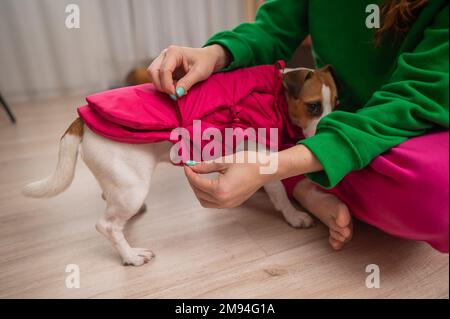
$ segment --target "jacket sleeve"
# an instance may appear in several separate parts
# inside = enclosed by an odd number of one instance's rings
[[[299,142],[309,148],[316,156],[325,170],[307,175],[310,179],[326,188],[330,188],[336,185],[345,175],[354,170],[361,169],[370,163],[375,157],[411,137],[422,135],[433,127],[449,127],[449,61],[448,6],[438,14],[433,23],[424,32],[423,38],[412,52],[406,52],[399,55],[396,68],[389,81],[373,94],[365,106],[355,113],[340,111],[333,112],[321,120],[318,126],[316,135]]]
[[[271,64],[280,59],[288,61],[295,50],[308,33],[307,28],[307,0],[268,0],[258,9],[254,23],[243,23],[232,30],[223,31],[214,35],[206,42],[205,46],[213,44],[219,44],[225,47],[229,52],[231,56],[231,61],[229,65],[221,71],[225,71],[237,68],[262,64]]]

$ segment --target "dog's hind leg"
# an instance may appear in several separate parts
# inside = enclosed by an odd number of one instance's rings
[[[131,247],[125,237],[123,231],[127,221],[136,214],[138,213],[147,194],[148,187],[146,187],[140,183],[136,183],[131,187],[125,187],[116,191],[110,192],[107,198],[107,207],[104,216],[99,219],[96,225],[96,229],[106,237],[110,241],[120,254],[125,265],[130,265],[139,266],[151,260],[154,256],[153,252],[147,249]]]
[[[160,143],[141,145],[135,145],[120,143],[105,139],[93,133],[87,129],[84,135],[82,145],[82,156],[85,162],[100,184],[107,206],[104,216],[100,218],[96,224],[96,229],[110,241],[120,254],[124,264],[139,266],[151,260],[155,255],[148,249],[131,247],[125,237],[123,231],[127,221],[141,209],[148,192],[153,171],[159,160],[162,152],[169,150],[168,146]]]
[[[137,214],[139,214],[143,213],[147,211],[147,207],[145,203],[143,203],[143,204],[139,210],[138,210]],[[106,201],[106,197],[104,193],[101,193],[101,198]]]

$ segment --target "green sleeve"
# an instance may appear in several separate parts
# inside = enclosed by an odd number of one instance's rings
[[[231,62],[223,71],[229,70],[237,68],[262,64],[273,64],[277,59],[289,60],[295,50],[308,33],[307,28],[307,0],[268,0],[259,8],[256,15],[255,22],[251,23],[243,23],[232,30],[223,31],[214,35],[206,42],[205,46],[213,44],[219,44],[225,47],[230,52],[231,58]]]
[[[367,165],[377,156],[411,137],[422,135],[433,127],[449,127],[449,60],[449,46],[448,21],[449,11],[447,6],[438,15],[430,26],[424,31],[423,38],[417,47],[411,52],[406,52],[399,55],[397,65],[389,81],[373,94],[365,106],[355,113],[336,111],[323,118],[319,123],[316,135],[299,142],[309,148],[322,164],[324,171],[308,174],[309,179],[327,188],[334,187],[345,175],[354,170],[362,169]]]

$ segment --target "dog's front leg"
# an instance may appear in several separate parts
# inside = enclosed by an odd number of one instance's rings
[[[264,189],[265,189],[275,208],[279,211],[281,211],[284,217],[289,224],[294,227],[303,228],[311,227],[314,223],[314,220],[305,212],[299,210],[294,207],[288,197],[281,181],[274,181],[264,185]]]

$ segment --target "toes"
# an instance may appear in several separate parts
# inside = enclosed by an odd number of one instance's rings
[[[330,227],[330,232],[333,231],[334,233],[338,233],[340,235],[346,240],[352,236],[352,229],[349,227],[345,227],[343,228],[337,228],[331,229]]]
[[[337,240],[342,242],[345,243],[349,242],[352,238],[353,234],[353,226],[351,222],[350,225],[347,227],[342,228],[338,227],[330,228],[329,233],[330,231],[330,236]]]
[[[286,214],[285,217],[286,220],[292,227],[297,228],[308,228],[314,225],[314,221],[309,215],[305,213],[300,211],[296,211],[296,212],[290,214]]]
[[[154,254],[151,252],[149,253],[147,253],[139,254],[139,256],[143,257],[146,262],[147,262],[154,258]]]
[[[146,262],[151,260],[155,255],[154,254],[151,250],[143,248],[134,248],[135,253],[139,256],[144,258]]]
[[[151,250],[143,248],[133,248],[133,254],[127,258],[123,261],[124,265],[140,266],[148,262],[153,259],[155,255]]]
[[[335,239],[336,240],[341,242],[345,242],[347,239],[347,237],[341,234],[341,233],[334,230],[330,229],[330,234],[331,238]]]
[[[338,227],[343,228],[349,226],[351,222],[351,216],[346,205],[342,203],[339,203],[335,219],[335,222]]]
[[[332,248],[336,250],[341,250],[343,248],[344,244],[344,243],[338,240],[337,240],[330,236],[329,238],[329,242]]]
[[[134,256],[134,257],[127,259],[124,260],[123,263],[126,266],[140,266],[146,263],[145,259],[142,257],[138,256]]]

